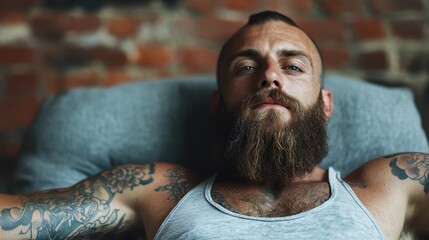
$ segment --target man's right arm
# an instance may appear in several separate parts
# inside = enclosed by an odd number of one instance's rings
[[[129,199],[135,200],[144,195],[147,190],[146,185],[152,184],[155,168],[154,164],[145,164],[143,165],[128,165],[114,168],[87,179],[69,188],[36,192],[29,194],[15,196],[0,194],[0,236],[5,239],[63,239],[67,238],[74,239],[97,239],[102,237],[117,236],[119,233],[133,228],[137,219],[133,204]]]

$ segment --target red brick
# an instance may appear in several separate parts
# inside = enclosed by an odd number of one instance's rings
[[[61,91],[68,89],[80,87],[88,87],[97,86],[98,84],[98,76],[96,72],[94,71],[75,71],[71,73],[68,73],[60,77],[60,85],[62,86]]]
[[[40,2],[39,0],[2,0],[4,1],[0,1],[0,9],[7,10],[28,10],[31,8],[38,6]]]
[[[135,35],[137,31],[139,24],[139,20],[134,18],[128,17],[118,17],[108,20],[108,29],[111,34],[119,38],[128,37]]]
[[[102,63],[106,66],[110,67],[115,66],[122,66],[128,63],[128,59],[126,54],[121,50],[117,48],[113,48],[101,46],[87,50],[90,51],[90,55],[92,60],[100,61]]]
[[[361,2],[354,0],[319,0],[323,9],[327,11],[330,14],[336,15],[340,15],[345,16],[343,15],[356,16],[361,16],[362,14],[362,7],[361,9],[362,4]]]
[[[213,40],[224,41],[228,39],[232,34],[245,24],[246,20],[235,21],[223,19],[211,15],[206,17],[198,23],[197,28],[197,32],[200,37],[207,39]]]
[[[44,48],[41,54],[41,59],[49,65],[53,67],[57,70],[64,70],[77,67],[82,67],[93,62],[97,61],[109,67],[122,66],[128,63],[127,55],[120,49],[101,46],[86,48],[74,45],[54,45],[49,48]]]
[[[4,46],[0,46],[0,65],[9,65],[26,63],[30,63],[34,61],[35,59],[36,53],[34,49],[28,47],[22,46],[8,46],[2,45]]]
[[[21,95],[25,94],[26,95],[34,96],[36,95],[37,87],[37,74],[34,72],[28,72],[24,73],[14,74],[9,74],[7,77],[7,85],[8,93],[10,94],[17,95]]]
[[[340,22],[331,20],[310,20],[298,19],[296,22],[303,30],[305,32],[317,42],[322,41],[328,41],[343,42],[345,39],[344,32],[344,28]]]
[[[177,73],[175,72],[169,71],[171,70],[164,68],[160,68],[162,69],[156,69],[155,75],[156,73],[156,78],[168,78],[177,77]]]
[[[132,77],[125,71],[121,69],[117,69],[115,70],[107,70],[104,74],[104,75],[101,79],[101,83],[105,86],[111,86],[128,82],[133,81]]]
[[[142,66],[149,67],[165,68],[165,67],[169,66],[172,62],[174,53],[171,47],[163,45],[152,45],[146,44],[148,45],[142,45],[138,47],[138,56],[137,63]]]
[[[266,0],[264,1],[260,1],[260,9],[269,9],[277,11],[290,17],[294,17],[292,16],[298,12],[306,12],[311,11],[312,7],[312,1],[310,0],[301,0],[297,1],[289,0],[291,1],[277,0]]]
[[[201,13],[209,13],[214,11],[215,1],[211,0],[186,0],[185,3],[186,8]]]
[[[398,37],[406,39],[423,39],[424,37],[424,21],[422,20],[409,20],[405,21],[395,21],[391,23],[392,25],[392,29],[394,34]]]
[[[53,42],[57,42],[61,40],[65,35],[66,30],[64,28],[64,23],[67,18],[65,15],[57,13],[58,14],[48,13],[45,13],[34,16],[31,20],[30,25],[33,33],[35,37],[41,39],[45,40],[49,40]]]
[[[95,31],[101,26],[101,22],[99,18],[93,15],[87,15],[85,16],[69,16],[65,18],[63,23],[61,25],[63,29],[68,32],[68,31],[80,33],[92,32]]]
[[[386,53],[383,51],[378,51],[374,52],[362,53],[358,55],[358,59],[357,63],[359,67],[365,70],[386,70],[389,66],[388,59]]]
[[[382,22],[378,19],[367,19],[365,20],[361,20],[356,23],[354,27],[354,31],[357,38],[357,39],[361,40],[380,39],[385,37],[385,33]]]
[[[31,27],[34,35],[38,38],[46,40],[57,41],[62,39],[68,32],[72,32],[83,33],[96,31],[101,25],[101,22],[99,18],[93,15],[79,16],[71,16],[66,14],[56,13],[46,13],[41,13],[35,16],[31,20]]]
[[[27,14],[24,12],[14,11],[10,11],[0,10],[0,23],[9,24],[19,24],[26,23],[27,19]]]
[[[41,48],[40,56],[41,60],[49,66],[61,71],[65,70],[69,68],[81,67],[90,64],[92,59],[91,52],[89,49],[74,45],[63,45],[57,44],[55,45],[51,45],[42,49]]]
[[[42,94],[45,96],[50,96],[57,95],[62,89],[61,83],[61,79],[54,71],[46,69],[42,70],[39,75],[43,80],[43,89],[41,89]]]
[[[184,68],[186,73],[214,73],[216,63],[217,59],[217,51],[208,48],[198,47],[189,47],[191,46],[180,49],[179,54],[179,60],[181,64]]]
[[[424,8],[421,0],[405,0],[407,1],[401,0],[370,0],[370,4],[373,10],[377,13],[381,13],[381,14],[399,11],[403,11],[412,10],[422,11]]]
[[[86,68],[75,68],[72,70],[58,72],[50,71],[43,71],[44,85],[44,94],[48,96],[51,95],[55,95],[64,91],[72,88],[85,87],[90,87],[99,85],[99,78],[98,74],[95,70]]]
[[[319,46],[321,53],[324,65],[324,69],[326,70],[341,69],[347,66],[348,66],[349,62],[350,55],[346,46],[340,46],[336,45],[334,46]]]
[[[221,6],[228,9],[242,11],[254,11],[255,9],[256,3],[255,5],[255,0],[222,0],[221,2]]]
[[[33,96],[26,97],[7,96],[3,97],[0,97],[0,130],[17,129],[21,129],[25,128],[29,124],[37,110],[39,106],[39,100]]]
[[[308,0],[301,0],[299,1],[292,1],[296,10],[304,12],[312,11],[311,10],[313,6],[312,3],[312,1]]]

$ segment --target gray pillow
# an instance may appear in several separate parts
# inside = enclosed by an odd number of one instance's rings
[[[211,174],[216,164],[210,157],[210,127],[211,123],[210,104],[211,94],[217,86],[213,77],[185,77],[183,78],[133,82],[109,88],[74,89],[45,100],[36,117],[26,133],[14,181],[12,192],[19,193],[43,189],[69,186],[84,178],[116,165],[157,161],[177,163],[191,168],[205,175]],[[410,151],[421,151],[428,152],[428,143],[421,126],[421,122],[413,101],[413,97],[409,90],[402,88],[391,89],[374,85],[345,76],[329,75],[325,78],[326,86],[334,92],[334,113],[328,125],[329,143],[330,151],[321,167],[333,166],[346,174],[365,162],[379,156],[395,152]]]

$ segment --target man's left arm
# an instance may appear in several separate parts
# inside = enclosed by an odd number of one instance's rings
[[[429,154],[425,153],[401,153],[387,156],[384,158],[387,158],[392,175],[396,177],[400,182],[400,183],[405,185],[408,195],[408,210],[405,222],[404,230],[410,234],[416,239],[427,239],[429,232],[428,228],[429,216],[429,199],[428,195],[429,189]]]
[[[415,207],[423,202],[429,202],[428,194],[429,188],[429,154],[425,153],[420,153],[409,152],[405,153],[398,153],[389,155],[370,161],[362,166],[344,179],[352,186],[354,191],[376,219],[385,234],[392,239],[398,238],[402,230],[414,232],[413,228],[409,230],[407,226],[413,219],[418,210],[414,211]]]
[[[423,153],[399,153],[390,155],[384,157],[388,162],[391,173],[393,175],[398,179],[406,186],[405,188],[407,191],[409,197],[410,203],[414,203],[422,198],[428,194],[429,190],[429,154]]]

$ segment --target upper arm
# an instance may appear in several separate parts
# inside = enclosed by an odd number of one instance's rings
[[[154,164],[145,164],[141,165],[128,165],[114,168],[87,179],[69,188],[35,192],[30,194],[15,196],[0,196],[0,235],[12,239],[16,238],[35,239],[58,239],[71,238],[80,239],[84,236],[98,238],[102,236],[116,235],[120,232],[131,228],[135,221],[135,214],[128,200],[136,194],[141,195],[154,180]]]
[[[411,200],[416,200],[420,199],[424,196],[429,192],[429,184],[428,180],[429,174],[429,154],[423,153],[402,153],[390,155],[385,157],[388,160],[391,173],[399,181],[406,186],[407,191],[408,195]]]
[[[372,214],[375,218],[385,234],[391,238],[398,238],[406,222],[412,217],[414,207],[427,194],[427,177],[429,174],[429,155],[422,153],[399,153],[382,157],[368,162],[348,176],[345,180],[350,183],[358,183],[363,188],[353,188],[354,191]]]
[[[385,156],[371,161],[365,164],[346,178],[346,182],[356,182],[361,183],[367,187],[364,190],[354,189],[364,201],[368,202],[373,206],[394,207],[396,212],[407,212],[413,209],[414,206],[426,196],[429,190],[428,180],[429,174],[429,154],[425,153],[418,153],[411,152],[407,153],[398,153]],[[385,204],[388,201],[389,205]]]
[[[198,177],[189,170],[171,164],[157,163],[149,163],[138,165],[127,165],[116,167],[84,180],[69,188],[41,191],[29,194],[13,196],[9,195],[0,195],[0,236],[10,239],[62,239],[66,238],[81,239],[97,239],[103,237],[111,238],[125,231],[132,230],[148,231],[151,235],[159,225],[162,218],[177,201],[198,182]],[[142,229],[143,224],[150,229]],[[148,222],[141,222],[148,219]]]
[[[360,168],[357,172],[357,174],[352,174],[350,178],[360,178],[369,186],[382,192],[385,191],[389,194],[397,194],[404,197],[405,200],[409,203],[414,203],[418,200],[423,198],[429,191],[429,184],[428,180],[429,174],[429,154],[423,153],[417,153],[411,152],[409,153],[400,153],[389,155],[383,157],[369,162]]]

